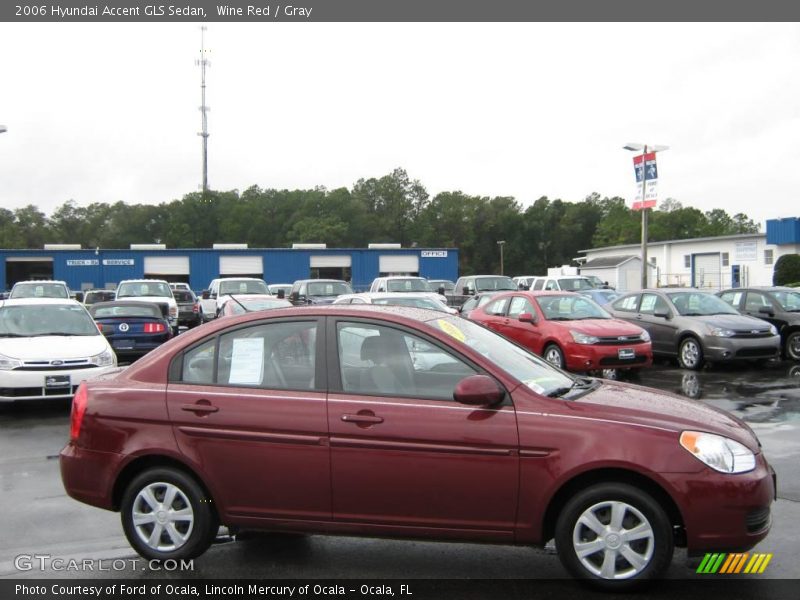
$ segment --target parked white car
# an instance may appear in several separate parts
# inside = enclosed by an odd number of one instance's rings
[[[450,314],[459,314],[456,309],[448,306],[444,301],[440,299],[438,294],[420,293],[388,293],[377,292],[373,293],[346,294],[338,297],[333,303],[337,305],[344,304],[350,304],[357,305],[361,304],[406,306],[429,309]]]
[[[387,276],[374,279],[369,290],[370,293],[380,292],[395,293],[423,293],[447,303],[447,299],[444,294],[439,294],[437,290],[432,287],[428,280],[422,277],[406,276]]]
[[[121,300],[153,303],[162,307],[162,314],[167,317],[174,334],[178,334],[178,319],[179,315],[178,306],[168,282],[154,279],[137,279],[135,280],[124,280],[120,282],[116,290],[116,300]]]
[[[200,302],[203,320],[208,321],[217,317],[222,307],[232,294],[253,294],[271,296],[266,283],[263,279],[243,277],[227,277],[212,280],[208,289],[203,291]]]
[[[83,305],[74,300],[42,298],[7,300],[0,303],[0,402],[46,398],[71,398],[80,381],[116,368],[117,360],[112,349]]]

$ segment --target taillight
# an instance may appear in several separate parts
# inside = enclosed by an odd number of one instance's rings
[[[82,422],[88,403],[88,392],[85,383],[81,382],[73,398],[71,412],[70,441],[76,441],[79,435]]]
[[[166,329],[165,325],[161,323],[144,323],[144,333],[160,333],[165,331]]]
[[[195,303],[192,309],[194,313],[198,313],[200,312],[200,308],[199,303]]]
[[[103,332],[103,328],[102,324],[96,322],[97,328],[101,333]]]
[[[177,306],[171,306],[169,309],[169,313],[171,317],[177,317],[178,313],[178,309]]]

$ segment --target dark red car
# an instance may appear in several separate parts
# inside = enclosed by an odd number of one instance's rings
[[[137,552],[150,559],[191,558],[207,550],[221,523],[234,532],[247,529],[540,545],[554,538],[561,560],[571,574],[612,589],[624,589],[660,576],[671,562],[674,546],[687,546],[690,553],[748,549],[768,535],[775,489],[774,476],[751,429],[729,414],[671,394],[615,382],[572,377],[489,330],[457,316],[404,307],[357,307],[351,306],[293,308],[245,314],[216,321],[178,336],[126,369],[82,384],[74,397],[70,441],[60,455],[61,476],[69,496],[91,505],[120,512],[124,533]]]
[[[644,329],[620,319],[614,318],[592,300],[580,294],[569,292],[522,291],[498,295],[490,302],[470,313],[469,318],[486,326],[528,348],[554,365],[567,370],[579,372],[607,369],[622,369],[650,367],[653,357],[650,336]]]

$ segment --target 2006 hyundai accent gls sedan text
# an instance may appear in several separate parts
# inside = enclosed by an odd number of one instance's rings
[[[540,545],[554,538],[561,561],[572,574],[600,586],[623,590],[659,576],[668,567],[676,544],[694,553],[748,549],[768,535],[775,478],[751,429],[731,415],[674,395],[628,384],[570,376],[479,324],[438,312],[402,307],[329,307],[288,308],[223,319],[176,337],[128,368],[82,384],[74,397],[70,441],[61,454],[61,474],[72,498],[120,513],[125,535],[138,553],[151,559],[192,558],[206,550],[221,523],[231,528]]]

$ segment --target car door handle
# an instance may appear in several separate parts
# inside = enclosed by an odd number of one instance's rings
[[[204,403],[198,403],[194,404],[185,404],[181,405],[181,410],[191,412],[198,414],[203,413],[212,413],[217,412],[219,408],[210,404]]]
[[[341,416],[341,420],[345,422],[350,422],[358,424],[378,424],[383,422],[385,420],[383,418],[375,415],[363,414],[345,414]]]

